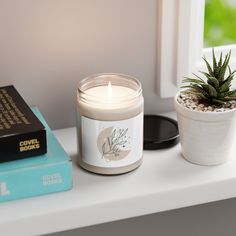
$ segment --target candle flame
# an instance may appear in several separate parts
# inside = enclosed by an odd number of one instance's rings
[[[109,80],[108,87],[108,97],[111,98],[112,96],[112,86],[110,81]]]

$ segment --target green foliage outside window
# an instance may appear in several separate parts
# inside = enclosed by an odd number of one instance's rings
[[[205,11],[205,18],[204,37],[204,41],[205,47],[213,47],[223,45],[232,44],[236,44],[236,0],[206,0]]]

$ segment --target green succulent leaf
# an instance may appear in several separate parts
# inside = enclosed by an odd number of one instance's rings
[[[182,86],[180,87],[182,88],[193,89],[197,91],[198,92],[204,92],[203,88],[195,84],[188,84],[190,85]]]
[[[201,84],[206,83],[204,81],[197,79],[190,78],[188,77],[184,77],[185,79],[184,78],[182,82],[185,83],[192,83]]]
[[[213,66],[213,71],[215,71],[217,67],[217,63],[215,55],[214,48],[212,48],[212,52]]]
[[[212,101],[213,102],[216,104],[220,104],[221,105],[225,104],[225,101],[220,100],[215,98],[213,98]]]
[[[201,77],[194,73],[192,73],[192,74],[204,83],[206,82],[201,78]]]
[[[225,56],[223,61],[222,51],[220,54],[219,61],[217,61],[214,49],[213,47],[212,52],[212,67],[205,57],[202,58],[206,65],[208,71],[198,71],[205,77],[203,78],[199,75],[192,73],[196,78],[185,77],[182,82],[185,84],[181,88],[185,89],[182,93],[194,95],[199,99],[211,105],[215,104],[218,106],[223,104],[229,100],[236,100],[236,89],[231,89],[231,85],[234,78],[234,74],[236,73],[236,70],[232,71],[229,65],[231,54],[231,49]],[[228,74],[226,77],[226,70]]]
[[[217,96],[217,91],[216,90],[212,85],[208,84],[206,85],[204,85],[205,90],[207,90],[209,94],[212,98],[216,98]]]
[[[209,77],[207,82],[213,86],[214,88],[218,89],[220,84],[218,80],[214,77]]]
[[[233,79],[233,76],[232,75],[230,76],[225,80],[224,81],[220,86],[219,91],[222,93],[226,92],[227,90],[228,92],[231,86],[231,83]]]
[[[221,52],[219,61],[217,66],[214,72],[215,77],[217,77],[218,78],[220,70],[221,70],[222,65],[222,61],[223,55],[222,57],[222,52]]]
[[[203,74],[208,80],[209,77],[213,77],[208,73],[203,71],[199,71],[199,73]]]
[[[210,98],[205,95],[201,93],[197,93],[196,96],[202,100],[208,102],[212,101],[210,99]]]
[[[219,61],[217,67],[219,68],[223,67],[222,66],[223,57],[222,52],[221,52]]]
[[[230,74],[234,74],[236,71],[235,69],[233,72],[229,73]],[[230,68],[229,65],[228,67]]]
[[[230,53],[226,54],[224,62],[221,68],[220,69],[218,77],[220,81],[223,81],[227,67],[228,67],[229,61],[231,54],[231,50]]]
[[[213,71],[210,65],[204,56],[203,59],[204,60],[208,70],[208,74],[211,76],[214,76]]]

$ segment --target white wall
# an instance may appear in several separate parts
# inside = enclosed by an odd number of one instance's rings
[[[14,84],[29,104],[38,106],[41,110],[52,128],[60,128],[74,125],[74,110],[76,86],[80,79],[94,73],[107,72],[118,72],[128,74],[139,78],[143,85],[146,113],[155,113],[169,111],[173,108],[171,99],[161,100],[156,93],[156,54],[157,36],[156,32],[157,18],[157,0],[42,0],[38,1],[26,0],[0,0],[0,85]]]

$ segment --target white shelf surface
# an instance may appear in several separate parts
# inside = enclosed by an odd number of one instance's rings
[[[127,174],[116,176],[103,176],[92,174],[81,169],[75,165],[73,169],[74,177],[74,185],[72,190],[70,191],[26,199],[3,203],[0,204],[0,235],[21,235],[25,236],[30,235],[39,235],[92,225],[154,213],[205,203],[236,197],[236,166],[235,149],[233,150],[231,159],[225,164],[219,166],[205,167],[192,164],[184,160],[181,155],[180,144],[170,149],[154,151],[144,151],[144,157],[143,164],[136,170]],[[56,130],[55,133],[61,143],[70,156],[74,159],[76,156],[76,128],[67,128],[69,129]]]

